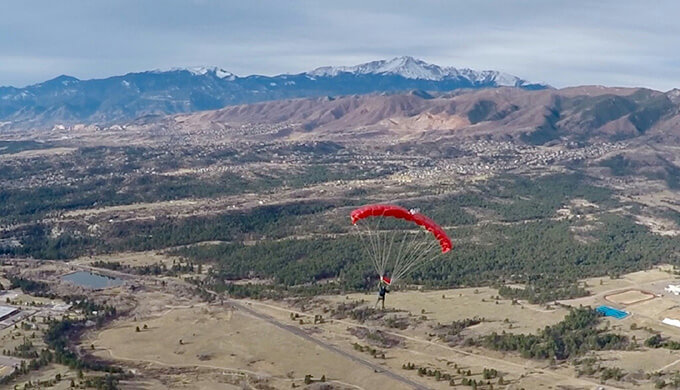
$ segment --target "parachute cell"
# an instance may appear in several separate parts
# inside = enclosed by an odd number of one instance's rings
[[[352,224],[356,224],[359,220],[370,217],[391,217],[405,220],[413,222],[431,232],[439,242],[441,247],[442,253],[445,253],[452,249],[452,242],[441,227],[429,218],[421,214],[413,212],[399,206],[394,205],[376,204],[364,206],[355,210],[351,214]]]
[[[446,253],[452,249],[452,243],[444,230],[431,219],[419,213],[417,209],[408,210],[399,206],[387,204],[370,204],[353,210],[350,215],[352,223],[356,228],[366,253],[372,261],[381,280],[388,284],[392,284],[411,271],[434,259],[439,255]],[[385,276],[389,271],[390,277]]]

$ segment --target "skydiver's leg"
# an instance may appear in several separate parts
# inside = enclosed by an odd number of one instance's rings
[[[382,309],[384,312],[385,308],[385,297],[382,297]]]

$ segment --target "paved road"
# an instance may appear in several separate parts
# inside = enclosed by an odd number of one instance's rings
[[[21,359],[16,358],[7,356],[0,356],[0,368],[5,367],[9,367],[11,368],[20,366],[20,365],[23,360]],[[11,373],[14,369],[10,369],[7,373],[7,374]],[[4,375],[0,375],[1,378]]]
[[[284,330],[294,334],[304,339],[314,343],[324,348],[342,356],[352,361],[368,367],[381,374],[403,383],[415,389],[422,390],[427,390],[428,388],[416,382],[391,371],[382,366],[349,353],[329,343],[324,342],[311,336],[298,327],[282,323],[270,316],[259,312],[248,307],[247,305],[237,301],[230,300],[228,303],[252,316],[256,317]]]

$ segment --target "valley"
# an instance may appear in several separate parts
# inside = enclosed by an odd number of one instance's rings
[[[678,317],[676,297],[663,289],[677,282],[680,221],[676,124],[678,107],[666,93],[634,89],[581,88],[531,91],[507,88],[461,91],[424,98],[412,93],[286,100],[106,125],[82,124],[0,132],[0,301],[21,313],[3,321],[5,376],[13,365],[26,365],[6,384],[40,383],[54,388],[93,387],[105,382],[121,388],[335,388],[622,389],[677,385],[679,330],[661,320]],[[453,251],[409,274],[388,296],[385,312],[374,309],[377,278],[349,220],[350,211],[367,203],[395,203],[423,213],[441,224],[453,241]],[[72,283],[86,273],[107,276],[114,283],[92,288]],[[629,313],[621,320],[597,315],[594,309],[604,304]],[[616,113],[602,101],[631,101]],[[554,117],[545,116],[545,103],[554,102]],[[649,113],[661,99],[662,109]]]

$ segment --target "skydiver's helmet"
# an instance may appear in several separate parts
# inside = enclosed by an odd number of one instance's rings
[[[386,275],[384,275],[380,277],[381,282],[388,286],[391,284],[391,278],[390,278]]]

